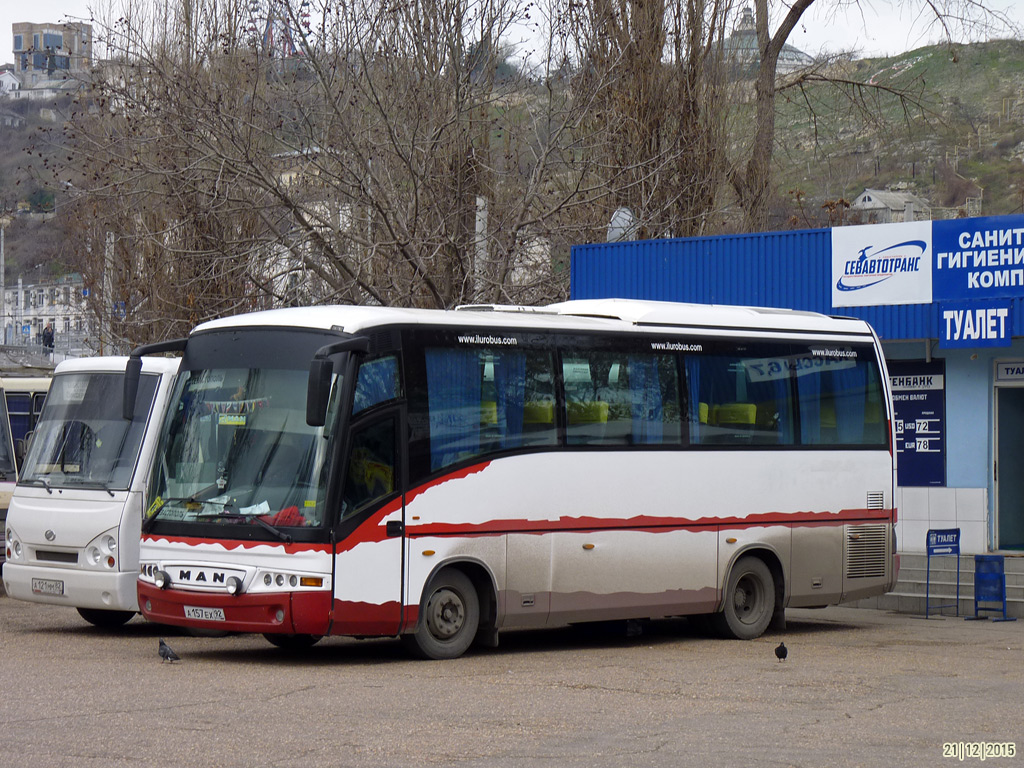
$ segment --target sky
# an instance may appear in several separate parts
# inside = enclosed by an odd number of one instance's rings
[[[819,0],[807,12],[789,39],[789,43],[809,54],[815,55],[824,51],[845,51],[854,49],[864,56],[891,55],[940,41],[942,30],[923,24],[920,8],[926,5],[925,0],[841,0]],[[10,0],[0,0],[0,63],[11,63],[11,27],[13,23],[27,21],[37,23],[62,21],[69,17],[89,19],[90,7],[97,8],[107,4],[102,0],[30,0],[21,4]],[[1024,0],[983,0],[987,6],[1005,13],[1018,25],[1024,24]],[[1011,36],[1007,30],[994,36],[1003,37]],[[782,7],[776,0],[771,5]]]

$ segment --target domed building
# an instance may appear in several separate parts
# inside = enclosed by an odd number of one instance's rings
[[[724,44],[725,59],[733,64],[738,77],[743,79],[755,77],[760,58],[754,14],[748,5],[742,9],[740,18],[731,36],[725,39]],[[784,75],[809,67],[814,61],[811,56],[786,43],[780,53],[776,71],[778,75]]]

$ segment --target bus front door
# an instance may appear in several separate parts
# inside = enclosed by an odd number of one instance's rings
[[[402,468],[400,458],[402,413],[396,408],[353,423],[342,496],[342,507],[338,530],[335,568],[332,634],[355,635],[397,635],[403,617],[403,586],[404,516]]]

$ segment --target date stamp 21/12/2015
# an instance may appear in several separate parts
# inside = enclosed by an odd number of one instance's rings
[[[953,758],[963,761],[976,759],[982,761],[989,759],[1008,758],[1016,757],[1017,751],[1015,742],[960,742],[944,742],[942,746],[942,757],[947,758]]]

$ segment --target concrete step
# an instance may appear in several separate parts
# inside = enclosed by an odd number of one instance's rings
[[[929,616],[942,614],[968,616],[975,616],[974,588],[975,564],[974,555],[960,555],[959,600],[957,604],[957,560],[951,556],[932,556],[930,566],[927,556],[922,554],[901,554],[899,581],[893,591],[885,595],[860,601],[853,605],[925,616],[926,590],[930,609]],[[1024,556],[1004,556],[1004,571],[1008,617],[1024,618]],[[986,601],[981,603],[980,615],[991,618],[1001,617],[1001,602]],[[951,606],[939,610],[936,606]]]
[[[862,600],[849,604],[853,606],[925,616],[925,595],[913,595],[895,591],[888,594]],[[958,603],[959,613],[952,607],[938,608],[942,606],[953,606],[957,603],[953,597],[937,597],[933,594],[929,602],[930,607],[929,616],[951,616],[972,617],[976,614],[974,600],[962,597]],[[1001,604],[991,603],[982,603],[979,615],[991,619],[1002,617]],[[1011,601],[1007,600],[1007,616],[1024,620],[1024,600]]]

